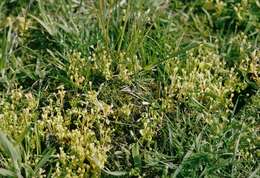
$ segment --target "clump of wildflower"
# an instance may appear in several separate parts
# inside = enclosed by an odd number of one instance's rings
[[[134,58],[129,58],[125,52],[121,52],[119,53],[117,69],[119,74],[118,73],[118,78],[121,80],[125,81],[129,81],[131,75],[132,75],[142,69],[141,68],[141,67],[138,60],[137,56],[132,57]]]
[[[223,118],[227,118],[231,111],[233,105],[232,101],[232,97],[228,97],[236,90],[244,89],[245,83],[241,82],[240,79],[234,69],[232,70],[227,69],[225,61],[212,49],[211,49],[202,45],[196,49],[194,49],[187,52],[188,58],[186,61],[181,62],[175,59],[172,60],[166,64],[166,68],[169,72],[171,81],[171,85],[168,89],[168,94],[178,99],[178,101],[184,102],[188,101],[188,105],[192,107],[197,107],[206,109],[206,112],[213,113],[217,113],[223,116]]]
[[[68,55],[69,63],[69,67],[68,72],[71,80],[77,87],[81,88],[83,84],[86,79],[85,72],[87,65],[87,61],[83,58],[81,57],[81,53],[77,52],[73,52],[73,53]]]
[[[221,0],[216,0],[216,2],[215,2],[212,0],[206,0],[203,5],[203,7],[207,10],[212,11],[212,10],[216,11],[217,15],[220,15],[223,10],[225,5],[227,5]]]
[[[38,124],[40,130],[43,130],[43,137],[46,137],[46,133],[49,133],[56,138],[55,144],[66,145],[66,151],[64,151],[64,147],[61,146],[58,154],[59,160],[59,167],[54,174],[61,176],[72,176],[85,177],[90,174],[94,177],[99,177],[101,171],[107,159],[107,153],[110,148],[111,137],[110,139],[111,130],[107,126],[106,120],[110,110],[106,104],[97,99],[97,93],[93,91],[89,92],[85,102],[85,107],[79,107],[79,103],[75,103],[70,109],[66,109],[62,108],[65,92],[63,87],[59,87],[56,102],[49,98],[49,105],[42,108],[42,120]],[[75,100],[75,102],[81,102],[81,100]],[[90,110],[86,108],[91,108]]]
[[[28,30],[32,24],[32,23],[31,19],[28,18],[22,15],[15,17],[11,16],[7,17],[4,21],[2,25],[4,27],[8,27],[10,28],[15,32],[21,36],[23,36]]]
[[[142,114],[141,123],[142,121],[143,127],[140,131],[140,133],[142,136],[141,140],[146,141],[149,143],[152,143],[153,138],[159,129],[160,129],[162,121],[163,121],[163,115],[155,111],[154,109],[150,108],[149,112],[145,113]]]
[[[11,92],[5,96],[0,96],[0,100],[3,102],[0,102],[0,114],[1,112],[0,119],[2,124],[1,124],[0,128],[2,129],[15,138],[19,137],[20,134],[29,126],[36,116],[35,110],[37,106],[37,102],[35,98],[32,94],[33,93],[24,93],[22,89],[23,88],[16,88],[18,89],[11,90]]]
[[[107,51],[105,50],[103,50],[98,52],[96,51],[94,52],[90,58],[92,63],[93,63],[93,67],[94,71],[98,71],[99,72],[104,76],[106,80],[108,80],[112,79],[113,76],[112,65],[113,62],[111,54]]]

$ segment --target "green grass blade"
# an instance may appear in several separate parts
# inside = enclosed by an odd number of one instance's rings
[[[22,177],[20,172],[21,156],[21,155],[19,151],[11,142],[7,137],[7,135],[1,131],[0,132],[0,149],[6,153],[10,156],[13,162],[13,165],[16,171],[16,175],[19,177]]]
[[[44,154],[42,158],[36,165],[34,171],[37,172],[38,172],[40,168],[41,168],[48,162],[49,162],[52,157],[54,153],[54,149],[50,148],[52,149],[50,149]]]
[[[2,168],[0,168],[0,175],[3,176],[8,177],[9,176],[14,177],[17,175],[15,173],[9,170]]]

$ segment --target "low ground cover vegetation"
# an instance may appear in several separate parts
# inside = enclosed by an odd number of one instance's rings
[[[260,95],[260,0],[196,0],[192,1],[184,0],[85,0],[1,0],[0,5],[0,162],[0,177],[179,177],[260,177],[259,161],[260,155],[259,145]]]

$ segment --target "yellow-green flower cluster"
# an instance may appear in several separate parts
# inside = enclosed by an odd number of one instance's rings
[[[181,61],[177,59],[173,59],[166,63],[166,69],[170,75],[171,85],[165,89],[168,96],[176,98],[180,102],[188,102],[191,107],[197,107],[204,110],[204,114],[208,116],[213,113],[216,114],[220,114],[221,118],[225,120],[232,110],[230,109],[233,107],[232,98],[234,91],[239,91],[245,88],[246,83],[240,81],[240,79],[234,68],[228,69],[226,65],[225,60],[219,56],[215,50],[205,46],[206,45],[202,45],[197,48],[195,48],[187,52],[188,57],[186,61]],[[208,122],[212,122],[211,117],[205,120]]]
[[[97,100],[95,92],[91,92],[86,96],[85,107],[73,107],[69,109],[63,109],[63,102],[65,92],[61,86],[56,97],[56,103],[53,98],[49,100],[49,105],[42,108],[42,119],[38,123],[40,129],[43,137],[48,133],[58,139],[56,144],[60,145],[60,152],[58,153],[59,163],[54,174],[58,177],[66,176],[67,177],[84,177],[91,175],[94,177],[98,177],[107,159],[107,152],[110,148],[110,133],[111,131],[107,125],[106,116],[112,111],[105,108],[109,106]]]
[[[226,5],[224,2],[225,1],[219,0],[215,0],[217,1],[211,0],[206,0],[203,5],[203,7],[207,10],[215,10],[218,15],[220,15],[223,9]]]
[[[129,81],[131,75],[132,75],[136,72],[141,70],[141,64],[140,66],[139,61],[136,55],[135,57],[134,55],[133,59],[128,57],[126,53],[124,52],[120,52],[118,55],[118,61],[117,68],[119,75],[118,73],[118,78],[121,80],[125,81]]]
[[[163,114],[161,113],[159,113],[155,110],[151,108],[150,107],[150,111],[146,113],[143,113],[141,120],[142,124],[143,124],[143,128],[140,131],[141,136],[142,134],[142,138],[140,138],[144,141],[147,141],[148,143],[152,143],[153,138],[157,132],[161,127],[163,120]]]
[[[90,67],[87,65],[86,59],[85,59],[81,57],[81,53],[75,52],[71,53],[73,54],[68,55],[69,65],[69,67],[68,72],[71,80],[77,87],[81,88],[83,84],[86,79],[86,76],[84,75],[84,71],[86,67]]]
[[[16,32],[19,36],[23,36],[29,29],[32,25],[32,20],[25,15],[25,11],[23,8],[23,13],[20,13],[22,14],[15,17],[13,16],[9,16],[4,19],[0,24],[0,28],[9,28],[14,32]]]
[[[105,50],[99,51],[98,50],[94,52],[89,58],[92,63],[94,73],[95,72],[99,72],[104,76],[106,80],[108,80],[112,79],[113,75],[112,66],[112,62],[113,62],[111,54]]]
[[[34,96],[30,93],[24,93],[21,88],[17,88],[17,89],[12,90],[6,95],[8,96],[0,96],[0,119],[1,123],[0,128],[15,138],[19,137],[21,133],[25,131],[35,119],[37,115],[35,112],[35,110],[37,106],[37,102]]]

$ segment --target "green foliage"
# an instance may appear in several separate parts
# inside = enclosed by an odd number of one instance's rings
[[[180,177],[257,177],[259,173],[259,133],[258,123],[260,115],[260,57],[259,44],[260,4],[259,0],[224,1],[220,0],[193,1],[143,0],[102,0],[92,1],[62,0],[14,1],[3,0],[0,5],[0,175],[4,177]]]

